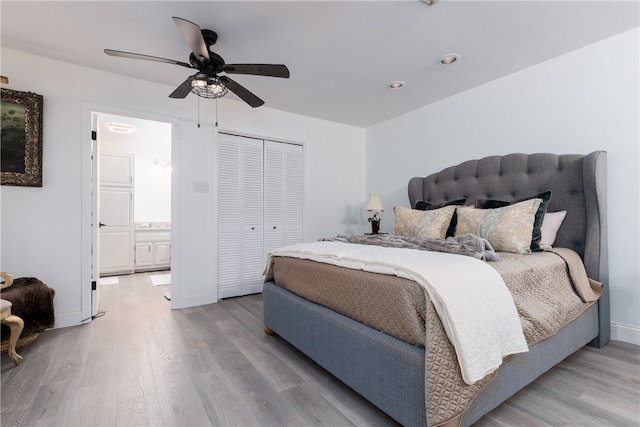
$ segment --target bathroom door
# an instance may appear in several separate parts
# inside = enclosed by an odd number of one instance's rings
[[[100,158],[100,201],[99,214],[100,240],[100,272],[101,276],[107,275],[133,273],[134,269],[134,247],[135,243],[134,218],[134,199],[133,172],[134,158],[133,154],[109,154],[101,153]]]

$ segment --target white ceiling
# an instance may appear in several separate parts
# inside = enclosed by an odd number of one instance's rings
[[[167,148],[170,152],[171,130],[171,124],[133,117],[128,117],[103,113],[98,113],[98,134],[101,144],[105,142],[108,144],[115,141],[128,141],[143,144],[154,144],[161,147],[161,151]],[[132,133],[128,134],[118,133],[109,131],[108,124],[125,125],[132,126]],[[105,149],[103,144],[101,149]]]
[[[263,99],[268,107],[332,121],[367,127],[603,39],[639,26],[639,1],[466,1],[442,0],[431,7],[420,1],[256,1],[104,1],[37,2],[1,0],[0,4],[1,22],[1,46],[168,85],[167,95],[194,71],[180,66],[106,56],[104,48],[140,53],[188,62],[189,49],[170,17],[177,16],[197,23],[200,27],[217,31],[219,38],[213,49],[229,63],[285,63],[290,69],[291,79],[236,75],[232,77]],[[439,57],[452,52],[460,53],[462,59],[449,67],[439,65]],[[405,89],[393,91],[386,86],[393,80],[405,80]]]

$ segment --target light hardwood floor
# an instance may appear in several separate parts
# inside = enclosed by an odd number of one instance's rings
[[[20,350],[25,361],[15,368],[6,355],[2,354],[1,426],[128,426],[132,425],[175,426],[305,426],[318,425],[341,426],[392,426],[396,423],[277,336],[263,334],[261,294],[225,300],[217,304],[172,311],[163,295],[168,286],[152,286],[149,273],[120,277],[120,284],[101,286],[101,307],[107,314],[86,325],[46,331],[32,345]],[[477,426],[640,426],[640,347],[620,342],[613,342],[602,349],[586,347],[563,362],[480,420]]]

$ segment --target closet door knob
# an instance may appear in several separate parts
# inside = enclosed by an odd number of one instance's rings
[[[255,230],[255,227],[251,227],[251,230]]]
[[[273,226],[274,231],[276,228],[276,226]]]

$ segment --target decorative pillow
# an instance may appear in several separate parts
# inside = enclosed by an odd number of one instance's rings
[[[567,211],[560,211],[556,212],[547,212],[544,217],[541,228],[541,232],[540,249],[550,249],[555,241],[558,231],[566,215]]]
[[[541,237],[541,231],[540,231],[547,207],[552,194],[550,190],[537,195],[509,202],[489,199],[477,199],[475,204],[476,208],[487,209],[492,209],[510,205],[535,198],[541,199],[541,203],[536,214],[532,232],[532,235],[530,248],[534,253],[542,250],[539,244]]]
[[[454,200],[446,202],[442,204],[433,204],[426,202],[422,201],[418,201],[416,204],[415,209],[420,210],[432,210],[437,209],[448,206],[464,206],[467,200],[468,199],[464,198],[462,199]],[[457,216],[455,211],[454,211],[446,233],[446,238],[454,235],[457,222]]]
[[[416,237],[445,238],[447,230],[456,207],[454,206],[449,206],[437,209],[426,211],[416,210],[400,206],[394,206],[395,219],[394,234],[406,237]]]
[[[424,211],[437,209],[448,206],[464,206],[467,200],[468,199],[464,198],[462,199],[454,200],[439,204],[432,204],[428,202],[422,201],[418,201],[415,206],[415,209]]]
[[[477,235],[488,240],[492,247],[497,251],[519,253],[523,254],[531,252],[531,237],[536,214],[541,203],[541,199],[535,198],[499,208],[491,209],[475,209],[467,207],[457,207],[457,213],[458,221],[454,236],[459,236],[469,233]]]

